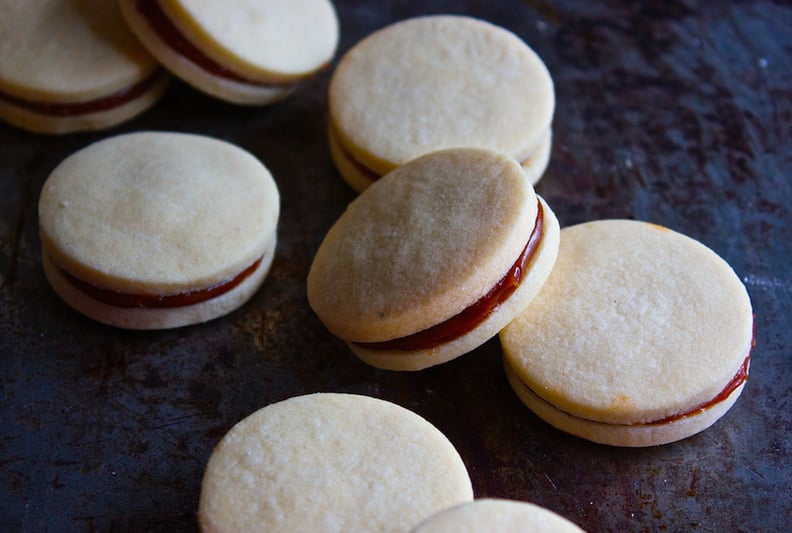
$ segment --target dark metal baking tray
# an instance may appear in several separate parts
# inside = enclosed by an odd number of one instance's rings
[[[792,410],[788,394],[792,375],[791,331],[792,163],[792,4],[780,1],[638,2],[571,0],[424,2],[337,0],[342,32],[339,55],[379,26],[418,14],[461,13],[485,19],[514,31],[542,56],[554,77],[557,96],[552,163],[538,188],[565,226],[599,218],[633,218],[663,224],[706,243],[730,263],[747,286],[755,308],[756,340],[749,381],[739,402],[709,430],[676,444],[643,449],[620,449],[593,444],[553,430],[520,403],[503,377],[498,339],[453,362],[418,373],[387,372],[364,365],[323,328],[306,304],[305,277],[320,240],[354,195],[335,172],[326,143],[326,89],[334,63],[281,104],[267,108],[243,109],[213,100],[177,82],[153,109],[126,125],[105,132],[54,137],[31,134],[0,125],[0,531],[194,531],[201,476],[212,447],[235,422],[266,404],[299,394],[320,391],[356,392],[391,400],[421,414],[447,434],[469,467],[476,495],[530,500],[560,513],[589,531],[783,531],[792,516]],[[50,289],[41,271],[36,206],[40,186],[54,166],[73,151],[108,135],[139,130],[188,131],[226,139],[252,152],[270,168],[283,194],[279,241],[271,275],[253,300],[232,315],[206,324],[169,331],[129,332],[99,325],[70,310]]]

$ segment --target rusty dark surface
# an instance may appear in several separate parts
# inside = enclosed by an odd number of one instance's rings
[[[552,162],[538,188],[565,225],[607,217],[637,218],[669,226],[709,245],[732,265],[750,291],[756,314],[756,342],[749,381],[740,401],[711,429],[679,443],[648,449],[618,449],[592,444],[551,429],[520,404],[503,375],[497,338],[454,362],[417,373],[386,372],[365,366],[323,328],[306,304],[304,281],[314,252],[327,229],[354,196],[332,166],[325,139],[327,83],[335,63],[279,106],[245,110],[210,99],[177,82],[154,109],[123,127],[100,133],[47,138],[0,126],[0,531],[194,531],[201,476],[212,447],[233,424],[259,407],[294,395],[318,391],[355,391],[394,401],[421,414],[447,434],[470,469],[476,495],[530,500],[560,513],[590,531],[783,531],[792,516],[792,408],[789,391],[792,380],[792,277],[789,266],[792,255],[792,4],[780,1],[593,2],[586,0],[371,2],[337,0],[343,35],[338,55],[375,29],[408,16],[440,12],[470,14],[509,28],[534,47],[553,73],[557,95]],[[40,266],[36,203],[41,185],[53,167],[73,151],[108,135],[146,129],[186,131],[224,138],[252,152],[270,168],[283,194],[279,242],[271,275],[256,296],[236,313],[208,324],[162,332],[127,332],[96,324],[66,307],[48,287]]]

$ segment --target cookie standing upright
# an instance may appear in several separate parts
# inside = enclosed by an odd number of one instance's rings
[[[106,324],[133,329],[171,328],[206,321],[231,312],[251,297],[266,277],[274,256],[279,208],[278,188],[266,167],[249,153],[227,142],[191,134],[144,132],[108,138],[87,147],[67,158],[55,169],[44,184],[39,201],[39,218],[44,270],[52,286],[66,303],[88,316]]]
[[[343,178],[357,191],[363,190],[382,175],[419,156],[442,149],[460,147],[479,147],[502,152],[521,161],[531,183],[538,181],[548,164],[551,148],[551,124],[555,103],[552,78],[543,61],[523,40],[505,29],[484,21],[463,16],[435,15],[404,20],[377,31],[352,47],[341,59],[331,78],[329,89],[329,139],[332,156]]]
[[[169,77],[129,30],[115,1],[102,0],[5,0],[0,6],[0,118],[18,127],[38,133],[57,134],[108,128],[131,119],[152,106],[165,91]]]
[[[501,332],[507,375],[518,396],[540,417],[564,431],[597,442],[621,446],[645,446],[673,442],[702,431],[723,416],[741,394],[747,378],[753,335],[752,306],[746,289],[729,265],[706,246],[684,235],[656,225],[628,220],[604,220],[563,228],[557,262],[545,285],[529,307]]]
[[[289,95],[297,82],[314,74],[329,63],[335,52],[339,36],[339,25],[333,4],[328,0],[244,0],[232,3],[204,0],[120,0],[122,11],[131,28],[149,50],[174,74],[196,88],[215,97],[237,104],[253,105],[273,103]]]
[[[482,148],[447,149],[420,157],[384,176],[355,199],[326,235],[315,256],[306,281],[309,304],[330,331],[347,342],[352,351],[364,361],[378,367],[397,370],[417,370],[451,360],[478,347],[492,337],[530,302],[551,270],[558,249],[559,227],[552,210],[535,192],[516,159]]]
[[[198,515],[200,525],[203,532],[235,532],[261,531],[290,533],[313,532],[404,532],[441,509],[473,500],[472,485],[464,463],[452,444],[439,430],[417,414],[390,402],[362,395],[335,393],[316,393],[291,398],[262,408],[235,425],[216,446],[207,464],[202,484]]]

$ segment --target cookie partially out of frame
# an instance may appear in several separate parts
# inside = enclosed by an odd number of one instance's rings
[[[329,139],[332,156],[342,177],[357,191],[363,190],[389,171],[421,155],[443,149],[459,147],[478,147],[502,152],[520,161],[533,184],[539,180],[548,164],[551,146],[551,124],[555,103],[553,81],[542,59],[519,37],[505,29],[484,21],[464,16],[434,15],[404,20],[381,29],[356,44],[342,57],[331,79],[329,89]]]
[[[333,3],[328,0],[245,0],[228,3],[215,1],[155,0],[120,0],[122,11],[130,27],[154,56],[174,74],[194,87],[210,95],[236,104],[257,105],[272,103],[290,95],[296,83],[314,74],[329,63],[335,52],[339,36],[339,26]]]
[[[5,0],[0,8],[0,118],[17,127],[38,133],[57,134],[108,128],[133,118],[152,106],[165,91],[169,77],[129,30],[115,1],[99,0],[72,1],[68,0]]]
[[[648,446],[678,441],[706,429],[727,412],[741,394],[747,378],[753,335],[752,307],[746,289],[731,267],[708,247],[688,237],[658,225],[626,220],[603,220],[563,228],[557,262],[544,286],[528,308],[500,333],[508,378],[519,397],[540,417],[561,430],[600,443],[622,446]]]
[[[317,251],[307,279],[308,302],[328,329],[346,342],[356,355],[373,366],[396,370],[417,370],[454,359],[485,343],[527,306],[551,271],[557,251],[559,235],[558,222],[549,206],[537,196],[519,163],[511,157],[481,148],[447,149],[420,157],[386,175],[356,198],[330,230]]]
[[[66,303],[95,320],[122,328],[139,329],[171,328],[205,321],[230,313],[250,298],[263,282],[274,257],[280,194],[268,169],[248,152],[226,142],[197,135],[173,133],[143,132],[108,138],[78,151],[56,167],[44,185],[38,204],[43,266],[51,285]]]
[[[520,533],[524,532],[539,533],[583,533],[582,529],[567,519],[547,509],[532,503],[521,501],[491,498],[482,498],[441,511],[413,529],[411,533]]]
[[[393,403],[361,395],[334,393],[317,393],[291,398],[262,408],[235,425],[214,449],[204,474],[198,513],[200,526],[204,532],[238,532],[259,531],[297,533],[304,532],[404,532],[441,509],[472,500],[472,487],[466,468],[453,446],[441,432],[420,416]]]

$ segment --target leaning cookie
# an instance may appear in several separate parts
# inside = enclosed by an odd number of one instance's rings
[[[170,328],[202,322],[227,314],[247,301],[262,283],[273,261],[279,212],[279,192],[268,170],[252,155],[229,143],[196,135],[146,132],[118,136],[98,142],[68,157],[52,173],[43,186],[39,202],[39,219],[44,271],[52,287],[68,305],[98,321],[123,328],[138,329]]]
[[[20,128],[39,133],[58,134],[108,128],[131,119],[153,105],[165,91],[169,77],[128,29],[115,2],[103,0],[72,1],[66,0],[10,0],[0,4],[0,103],[0,119]]]
[[[563,229],[557,262],[545,285],[529,307],[500,333],[509,381],[522,401],[540,417],[561,430],[600,443],[621,446],[647,446],[674,442],[702,431],[719,419],[735,403],[746,382],[753,336],[752,306],[745,288],[729,265],[703,244],[666,228],[637,221],[612,220],[587,223]]]
[[[547,509],[528,502],[490,498],[482,498],[472,502],[464,503],[442,511],[433,516],[412,530],[412,533],[489,533],[518,533],[522,532],[543,533],[583,533],[582,529],[567,519]]]
[[[551,125],[555,102],[553,81],[543,61],[525,42],[507,30],[484,21],[462,16],[439,15],[408,19],[379,30],[358,43],[343,56],[332,76],[329,88],[329,141],[332,157],[342,177],[357,191],[362,191],[381,176],[416,157],[441,149],[466,146],[491,149],[512,156],[522,163],[531,182],[538,182],[547,167],[551,149]]]
[[[423,156],[391,172],[361,194],[332,227],[319,247],[308,275],[307,288],[309,304],[330,331],[347,342],[352,351],[365,362],[378,367],[397,370],[417,370],[448,361],[470,351],[487,341],[526,307],[546,279],[554,263],[559,242],[558,221],[549,206],[536,195],[517,161],[507,156],[478,148],[444,150]]]
[[[203,532],[327,532],[367,531],[380,533],[408,531],[411,527],[444,508],[471,501],[473,496],[471,482],[464,464],[454,447],[440,431],[420,416],[393,403],[361,395],[334,393],[317,393],[291,398],[262,408],[238,423],[224,436],[211,455],[203,477],[198,514],[199,523]]]
[[[221,2],[193,2],[182,0],[120,0],[122,11],[131,28],[149,50],[173,73],[194,87],[210,95],[233,103],[251,105],[272,103],[289,95],[297,82],[312,75],[329,63],[335,52],[339,36],[338,20],[332,3],[328,0],[246,0],[229,4]]]

